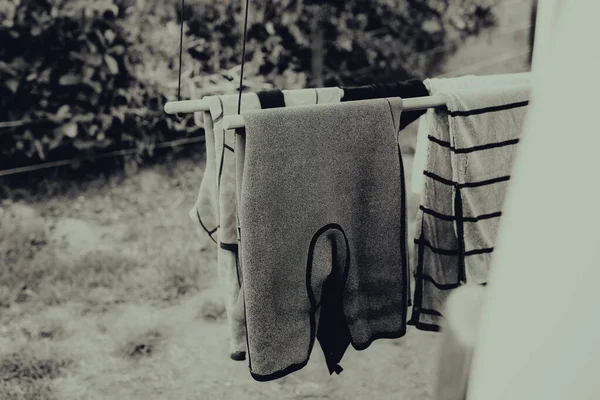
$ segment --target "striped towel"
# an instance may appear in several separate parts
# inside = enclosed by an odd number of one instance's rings
[[[243,288],[248,337],[248,353],[252,378],[261,381],[277,379],[300,369],[306,365],[316,339],[321,344],[330,374],[342,372],[339,363],[350,343],[357,350],[366,349],[375,339],[400,337],[405,334],[408,296],[408,281],[406,221],[406,198],[403,169],[398,140],[402,103],[398,98],[358,101],[322,106],[275,109],[245,114],[246,129],[237,136],[238,187],[241,257],[244,280]]]
[[[486,75],[488,76],[468,75],[456,78],[435,78],[423,80],[424,85],[427,89],[430,96],[440,92],[450,92],[458,90],[471,89],[486,89],[496,87],[502,87],[503,85],[526,84],[530,82],[531,76],[529,71],[522,73]],[[430,108],[426,114],[420,117],[419,122],[416,146],[412,172],[411,187],[413,193],[422,193],[424,182],[424,177],[423,172],[426,164],[429,130],[429,121],[431,120],[434,110]]]
[[[413,313],[409,324],[423,330],[438,331],[445,301],[451,290],[465,283],[486,284],[503,203],[520,134],[526,114],[529,95],[529,84],[515,85],[484,90],[470,89],[453,92],[443,92],[448,108],[435,110],[430,124],[425,175],[425,184],[417,216],[415,284]]]
[[[224,130],[223,125],[223,116],[237,115],[238,103],[238,95],[204,96],[209,103],[211,109],[203,114],[206,140],[206,167],[195,204],[188,214],[219,246],[217,252],[218,273],[219,285],[224,295],[227,316],[230,329],[230,353],[245,352],[246,342],[245,320],[240,292],[242,281],[241,272],[237,266],[238,258],[236,203],[236,176],[235,135],[234,130]],[[288,90],[283,91],[286,106],[310,105],[336,102],[340,102],[340,92],[338,87],[314,89]],[[256,93],[243,93],[241,113],[261,109],[261,103]]]

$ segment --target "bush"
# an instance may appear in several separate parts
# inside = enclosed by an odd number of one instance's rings
[[[322,83],[315,82],[315,75],[308,79],[310,85],[357,85],[418,77],[422,78],[439,73],[443,58],[455,51],[459,43],[468,36],[477,34],[480,30],[494,24],[492,9],[484,0],[353,0],[349,1],[333,0],[303,0],[265,1],[254,1],[254,22],[249,31],[251,57],[260,61],[260,73],[268,76],[269,82],[284,74],[316,72],[313,65],[315,56],[322,56]]]
[[[151,154],[156,142],[203,134],[189,114],[182,120],[164,114],[162,107],[166,101],[176,99],[180,21],[178,0],[4,0],[0,6],[0,169],[124,148],[137,148],[140,154]],[[365,0],[314,2],[307,0],[252,0],[244,87],[255,90],[271,87],[290,88],[315,85],[348,85],[426,75],[434,72],[445,52],[421,53],[474,33],[493,22],[490,8],[478,4],[479,0],[464,0],[471,8],[450,7],[437,0]],[[185,32],[182,77],[182,98],[198,98],[207,94],[236,93],[241,49],[242,1],[188,0],[185,12]],[[314,67],[320,56],[323,65],[320,71]]]
[[[13,8],[8,10],[8,18],[3,19],[0,40],[3,44],[0,54],[0,75],[2,82],[0,89],[0,117],[2,121],[20,121],[10,135],[2,135],[2,155],[5,163],[26,157],[46,160],[50,154],[63,156],[91,152],[100,149],[143,146],[151,132],[164,131],[167,118],[157,112],[165,98],[154,84],[139,78],[138,61],[133,50],[136,43],[124,26],[126,10],[110,0],[90,2],[85,1],[11,0]],[[172,122],[170,128],[179,132],[185,132],[187,123]]]

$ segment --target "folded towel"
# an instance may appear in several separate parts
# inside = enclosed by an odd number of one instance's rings
[[[198,194],[194,206],[190,209],[189,214],[190,218],[202,228],[216,244],[218,241],[218,191],[217,193],[215,142],[214,131],[212,119],[209,111],[199,113],[195,113],[195,120],[198,114],[202,116],[205,135],[206,158],[205,163],[205,167]]]
[[[526,114],[529,94],[529,85],[522,84],[483,90],[471,89],[443,93],[448,109],[436,109],[431,120],[425,175],[425,184],[417,216],[415,284],[413,313],[409,324],[423,330],[438,331],[444,303],[451,290],[465,283],[486,284],[503,203],[520,134]]]
[[[371,99],[393,97],[409,98],[416,97],[429,96],[428,90],[422,81],[414,79],[406,81],[351,87],[344,88],[344,95],[342,102]],[[421,116],[426,110],[403,111],[400,122],[400,130],[413,122]]]
[[[397,338],[405,334],[408,293],[406,210],[404,175],[398,139],[402,99],[393,98],[367,101],[359,101],[321,106],[275,109],[245,114],[245,133],[240,132],[236,145],[243,144],[238,154],[238,203],[241,251],[250,371],[254,379],[261,381],[277,379],[306,366],[316,338],[323,349],[330,373],[342,371],[338,364],[350,343],[358,350],[366,349],[377,338]]]
[[[433,95],[440,92],[447,92],[466,89],[484,89],[496,87],[502,87],[503,85],[526,84],[530,83],[530,72],[506,74],[500,74],[483,76],[469,75],[456,78],[438,78],[426,79],[423,83],[428,91],[428,95]],[[426,114],[420,117],[412,172],[411,187],[413,193],[422,193],[424,182],[423,172],[425,168],[429,130],[428,126],[433,114],[433,109],[429,109]]]
[[[238,251],[236,207],[236,184],[235,137],[234,130],[224,130],[223,125],[223,117],[229,115],[237,115],[239,95],[205,96],[204,99],[210,104],[210,111],[204,113],[204,120],[206,140],[206,167],[196,202],[190,211],[190,217],[204,229],[219,246],[217,252],[219,285],[225,298],[226,311],[230,330],[230,351],[232,355],[246,352],[245,320],[240,291],[243,279],[241,271],[238,267],[239,260]],[[314,89],[283,90],[283,98],[287,106],[308,105],[341,101],[339,87]],[[261,102],[267,104],[280,105],[281,91],[271,91],[267,93],[261,93],[261,99],[257,93],[243,93],[242,98],[241,111],[244,112],[261,109]]]

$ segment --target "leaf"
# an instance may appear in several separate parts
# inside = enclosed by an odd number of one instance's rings
[[[37,153],[40,158],[40,159],[45,160],[45,153],[42,146],[41,142],[39,140],[35,140],[34,142],[34,146]]]
[[[92,88],[94,91],[94,92],[98,93],[98,94],[102,92],[102,86],[100,83],[90,80],[84,80],[83,83],[88,86]]]
[[[120,72],[119,71],[118,63],[112,55],[104,54],[104,59],[108,67],[111,74],[116,75]]]
[[[72,122],[77,122],[88,123],[94,120],[94,114],[90,113],[86,113],[88,114],[79,114],[72,118]]]
[[[101,65],[102,63],[102,56],[99,54],[88,54],[86,58],[86,62],[91,65],[96,67]]]
[[[125,115],[122,109],[118,108],[112,108],[111,111],[111,115],[116,118],[122,123],[124,123],[125,119]]]
[[[62,86],[67,86],[76,85],[81,83],[81,77],[77,75],[71,74],[67,74],[59,78],[59,84]]]
[[[93,148],[96,146],[96,141],[91,140],[76,139],[73,141],[73,145],[76,149],[83,150]]]
[[[61,126],[61,133],[70,138],[74,138],[77,136],[78,132],[78,127],[77,123],[72,122]]]
[[[6,63],[2,61],[0,61],[0,72],[2,72],[4,74],[9,74],[13,76],[17,75],[17,73],[13,67],[9,64]]]
[[[95,34],[98,38],[102,47],[106,48],[106,42],[104,37],[100,31],[96,29]]]
[[[125,52],[125,47],[122,45],[117,45],[110,49],[109,52],[120,56],[124,54]]]
[[[49,144],[48,146],[49,150],[53,150],[57,148],[61,143],[62,141],[62,136],[55,136],[55,138],[50,140]]]
[[[57,119],[62,120],[66,119],[69,116],[70,112],[70,106],[66,104],[64,105],[62,105],[58,110],[55,116]]]
[[[116,37],[116,34],[110,29],[109,29],[104,32],[104,36],[108,42],[108,43],[112,43]]]
[[[47,83],[50,81],[50,78],[52,70],[51,68],[48,68],[43,71],[40,74],[38,78],[38,82]]]
[[[88,67],[84,69],[83,78],[85,80],[90,80],[93,76],[95,72],[94,68]]]
[[[18,80],[13,78],[10,78],[4,81],[5,85],[12,93],[16,93],[18,89],[19,85],[19,81]]]

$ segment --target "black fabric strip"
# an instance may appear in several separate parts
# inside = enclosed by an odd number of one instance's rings
[[[443,316],[439,311],[430,309],[421,309],[421,313],[427,315],[439,317],[443,317]]]
[[[236,244],[235,250],[231,250],[233,251],[235,255],[236,269],[236,273],[238,285],[241,290],[242,287],[242,279],[240,274],[240,270],[239,255],[238,248]],[[223,244],[221,244],[222,249],[223,248]]]
[[[261,109],[278,108],[285,107],[285,100],[284,95],[282,91],[278,89],[271,89],[273,90],[268,90],[257,92],[258,97],[261,105]]]
[[[458,239],[458,252],[457,256],[458,268],[458,281],[464,283],[466,282],[465,252],[464,224],[463,219],[463,214],[462,197],[460,191],[460,189],[457,184],[454,190],[455,192],[454,211],[456,218],[456,227]]]
[[[225,134],[223,131],[222,140],[222,146],[221,157],[218,174],[217,179],[217,189],[220,190],[220,186],[223,169],[224,165],[225,145]],[[224,113],[224,106],[221,97],[218,97],[221,109]]]
[[[238,249],[238,244],[236,243],[224,243],[222,242],[219,244],[222,249],[237,253]]]
[[[429,96],[429,92],[421,80],[414,80],[403,81],[381,84],[377,84],[354,87],[350,87],[344,88],[344,96],[341,101],[343,102],[391,97],[396,97],[407,98]],[[422,110],[415,110],[402,112],[400,120],[400,130],[413,122],[426,112],[426,108]]]
[[[505,181],[509,181],[511,175],[491,179],[477,182],[458,183],[440,176],[428,171],[423,171],[424,175],[434,180],[447,185],[452,186],[458,187],[459,189],[464,188],[470,188],[483,186]]]
[[[432,252],[438,254],[451,256],[455,255],[459,255],[459,250],[450,250],[446,249],[438,248],[432,245],[427,239],[421,238],[414,238],[414,244],[421,245],[428,247]],[[493,252],[494,248],[487,248],[470,250],[464,252],[464,256],[468,256]]]
[[[456,217],[449,215],[443,214],[433,210],[425,207],[422,205],[420,205],[419,208],[424,214],[427,214],[435,217],[436,218],[447,221],[454,221]]]
[[[430,215],[436,218],[447,221],[455,221],[456,219],[454,216],[443,214],[431,209],[425,207],[421,205],[419,207],[421,211],[426,214]],[[463,222],[477,222],[483,220],[500,217],[502,213],[500,212],[495,212],[493,213],[485,214],[474,217],[463,217]]]
[[[477,249],[467,251],[463,254],[466,256],[469,256],[481,254],[491,253],[494,251],[494,247],[489,248]]]
[[[356,343],[352,342],[352,346],[358,351],[366,350],[375,340],[384,339],[397,339],[403,337],[406,333],[406,328],[405,326],[398,331],[388,332],[382,332],[376,333],[370,336],[368,340],[362,343]]]
[[[348,277],[350,265],[350,246],[346,235],[340,224],[330,223],[320,228],[313,236],[309,245],[306,272],[306,291],[311,305],[310,320],[310,331],[309,346],[306,358],[308,360],[312,351],[315,339],[318,339],[324,354],[329,373],[340,373],[342,369],[339,363],[351,342],[351,335],[343,310],[343,292]],[[333,263],[331,271],[322,286],[321,297],[318,302],[313,291],[312,282],[312,276],[314,249],[319,239],[329,231],[337,231],[341,233],[344,239],[346,248],[344,264],[342,272],[337,257],[337,243],[332,243]],[[321,312],[318,331],[316,331],[316,320],[317,304],[321,304]]]
[[[263,375],[256,374],[251,371],[250,372],[253,379],[259,382],[265,382],[275,380],[283,377],[299,370],[305,367],[308,363],[308,359],[301,363],[291,365],[284,369],[271,374]]]
[[[437,288],[441,290],[451,290],[461,286],[461,284],[457,282],[458,283],[446,284],[442,284],[435,281],[434,278],[427,274],[422,273],[415,277],[431,283],[432,284]]]
[[[431,135],[428,135],[428,140],[439,145],[443,147],[450,148],[448,149],[454,150],[454,148],[451,144],[450,142],[441,140]]]
[[[419,274],[418,278],[420,278],[431,283],[432,284],[437,288],[441,290],[453,290],[463,285],[460,282],[451,284],[442,284],[435,281],[434,278],[427,274]],[[486,282],[478,284],[481,286],[486,286],[488,282]]]
[[[203,229],[205,230],[213,242],[217,243],[217,242],[212,235],[219,227],[219,225],[212,230],[209,230],[203,223],[198,210],[196,208],[196,213],[198,221]]]
[[[414,239],[414,243],[420,246],[425,246],[429,248],[434,253],[444,255],[449,255],[449,256],[458,254],[458,250],[453,250],[443,249],[435,247],[426,239],[422,236],[418,239]]]
[[[444,147],[448,148],[456,154],[463,154],[495,148],[505,147],[506,146],[518,144],[519,139],[512,139],[500,142],[490,143],[485,144],[466,148],[462,148],[458,149],[452,146],[449,142],[441,140],[431,135],[428,135],[428,139],[432,142]]]
[[[467,111],[449,111],[449,115],[452,117],[462,117],[474,115],[485,114],[483,113],[502,111],[521,107],[529,105],[529,101],[521,101],[523,102],[518,102],[506,104],[498,106],[489,107],[478,109],[471,110]]]
[[[496,183],[507,181],[510,179],[510,175],[506,176],[505,176],[477,182],[468,182],[460,184],[457,184],[458,188],[466,188],[479,187]]]
[[[423,288],[423,279],[419,276],[423,275],[424,246],[424,238],[423,231],[424,221],[421,217],[421,226],[420,235],[418,239],[415,238],[415,242],[418,246],[417,247],[417,264],[415,268],[415,286],[413,306],[411,318],[407,323],[407,325],[414,325],[418,323],[420,316],[419,310],[420,310],[422,304]]]
[[[224,147],[232,152],[235,152],[233,148],[230,146],[226,144],[225,143]]]
[[[492,143],[470,147],[469,148],[453,149],[456,154],[461,154],[490,149],[495,148],[505,147],[506,146],[518,144],[519,139],[512,139],[500,142]]]
[[[424,170],[423,173],[425,176],[430,178],[441,183],[448,185],[453,186],[457,185],[457,183],[451,180],[442,177],[438,175],[428,171]]]
[[[500,212],[496,212],[487,214],[480,215],[475,217],[463,217],[463,221],[468,222],[477,222],[483,220],[495,218],[502,216],[502,212],[498,211]]]
[[[433,324],[428,324],[420,322],[417,322],[414,324],[416,329],[423,331],[432,332],[441,332],[441,328],[439,325]]]

